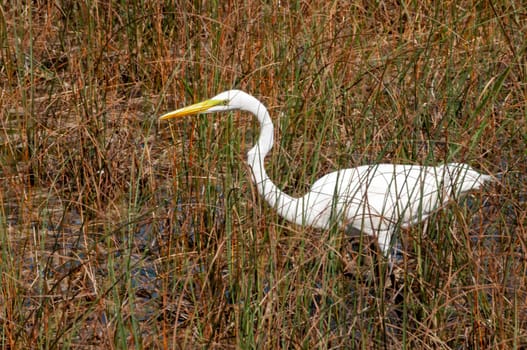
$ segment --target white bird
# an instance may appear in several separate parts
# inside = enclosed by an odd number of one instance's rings
[[[479,189],[484,183],[491,180],[491,176],[478,173],[467,164],[451,163],[435,167],[428,166],[389,164],[364,165],[359,167],[335,171],[325,175],[315,182],[308,193],[297,199],[283,192],[274,184],[265,171],[264,159],[273,146],[274,127],[266,107],[254,97],[242,91],[230,90],[221,93],[211,99],[164,114],[158,119],[163,120],[197,114],[239,110],[251,113],[258,119],[261,129],[258,141],[248,152],[248,163],[252,171],[252,178],[261,196],[285,219],[298,225],[307,226],[322,229],[328,229],[334,225],[345,228],[350,226],[362,232],[377,238],[379,247],[386,257],[390,252],[394,233],[400,228],[407,228],[426,219],[429,215],[449,202],[470,191]]]

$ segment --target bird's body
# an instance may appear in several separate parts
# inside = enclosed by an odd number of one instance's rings
[[[309,192],[299,198],[292,197],[282,192],[267,175],[264,166],[264,158],[272,148],[274,131],[272,121],[264,105],[254,97],[238,90],[230,90],[220,94],[209,100],[165,114],[160,119],[167,119],[200,113],[208,113],[240,109],[251,113],[257,117],[261,127],[260,136],[256,144],[248,153],[248,163],[252,170],[254,182],[261,196],[284,218],[299,225],[323,229],[328,229],[335,225],[342,227],[352,227],[377,238],[379,246],[385,255],[389,254],[393,233],[399,228],[407,228],[425,219],[432,213],[446,204],[449,200],[454,199],[467,192],[478,189],[486,182],[491,180],[490,176],[479,173],[466,164],[452,163],[435,167],[429,166],[390,164],[362,165],[358,167],[340,170],[324,175],[313,184]]]

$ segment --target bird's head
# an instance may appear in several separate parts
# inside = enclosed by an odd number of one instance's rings
[[[217,95],[212,98],[162,115],[159,119],[162,120],[166,120],[174,118],[197,114],[220,112],[224,112],[241,109],[245,110],[247,105],[248,99],[250,100],[251,96],[239,90],[228,90]]]

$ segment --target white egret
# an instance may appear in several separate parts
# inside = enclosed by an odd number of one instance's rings
[[[266,107],[254,97],[242,91],[230,90],[221,93],[211,99],[165,114],[159,118],[162,120],[202,113],[224,112],[234,110],[246,111],[256,116],[261,128],[258,142],[248,151],[248,163],[252,171],[252,178],[261,196],[284,218],[296,224],[322,229],[327,229],[336,224],[342,227],[352,227],[377,238],[379,247],[385,256],[389,254],[393,234],[399,228],[407,228],[425,219],[436,210],[469,191],[478,189],[486,182],[491,180],[491,176],[478,173],[467,164],[451,163],[435,167],[397,164],[385,164],[367,165],[335,171],[323,176],[313,184],[309,192],[300,198],[295,198],[281,191],[267,175],[264,165],[264,159],[273,146],[274,127]]]

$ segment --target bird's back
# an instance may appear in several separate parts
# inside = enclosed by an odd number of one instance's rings
[[[312,208],[310,215],[313,220],[313,226],[328,228],[332,218],[370,234],[374,234],[378,231],[391,230],[397,227],[407,227],[425,219],[435,210],[447,202],[452,196],[471,189],[479,188],[483,181],[479,181],[479,177],[483,176],[464,164],[453,164],[435,167],[425,166],[389,164],[380,164],[363,166],[333,172],[324,176],[315,182],[306,197],[306,207]]]

